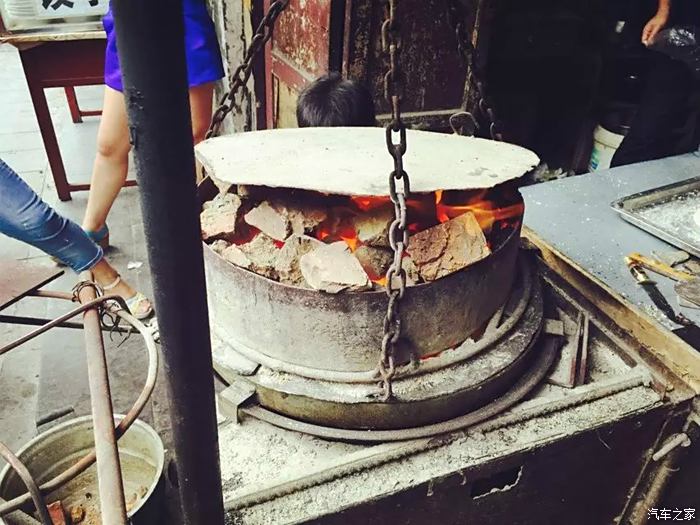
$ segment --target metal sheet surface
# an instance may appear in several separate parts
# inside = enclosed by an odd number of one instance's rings
[[[700,158],[694,153],[655,161],[622,167],[530,186],[522,189],[526,205],[525,223],[544,240],[615,291],[645,311],[661,325],[670,329],[678,328],[652,306],[646,294],[631,276],[624,262],[624,257],[632,251],[650,255],[654,252],[676,250],[667,243],[630,224],[617,215],[610,206],[611,202],[622,197],[697,176],[700,171]],[[678,307],[671,279],[658,278],[658,287],[677,309]],[[700,324],[700,311],[682,308],[683,314]]]

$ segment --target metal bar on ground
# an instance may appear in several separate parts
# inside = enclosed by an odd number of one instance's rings
[[[10,466],[25,485],[31,495],[35,508],[41,519],[42,525],[51,525],[53,523],[40,490],[35,481],[26,467],[19,459],[4,443],[0,442],[0,455]],[[27,521],[23,515],[20,515],[19,520],[23,521]]]
[[[182,3],[163,0],[136,1],[113,0],[112,4],[122,69],[131,140],[134,150],[148,252],[154,288],[155,309],[157,313],[170,403],[175,462],[181,500],[182,520],[187,525],[219,525],[224,523],[223,502],[218,450],[213,373],[197,193],[195,182],[195,165],[189,105]]]
[[[84,311],[83,316],[91,405],[94,428],[95,448],[97,460],[97,473],[100,497],[101,523],[105,525],[127,525],[127,516],[121,470],[114,424],[114,417],[105,352],[97,307]],[[78,295],[82,305],[96,299],[96,289],[90,282],[79,288]],[[86,281],[92,281],[91,272],[84,272],[81,277]]]

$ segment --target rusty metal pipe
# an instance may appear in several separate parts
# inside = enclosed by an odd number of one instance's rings
[[[74,296],[72,293],[66,292],[46,290],[37,290],[26,294],[29,296],[51,298],[72,301],[74,300]]]
[[[0,313],[0,323],[30,326],[42,326],[52,321],[51,319],[21,316],[4,315]],[[60,328],[65,328],[82,330],[85,326],[79,322],[72,322],[66,321],[53,326]],[[111,333],[138,333],[136,329],[119,326],[106,328]]]
[[[0,442],[0,455],[15,471],[22,480],[28,490],[35,507],[41,519],[42,525],[52,525],[53,523],[43,498],[40,490],[35,481],[26,467],[19,459],[4,443]]]
[[[94,299],[78,307],[55,319],[35,330],[0,348],[0,356],[46,332],[50,329],[61,325],[62,323],[95,306],[108,301],[116,301],[123,309],[128,310],[123,298],[117,295],[109,295]]]
[[[103,525],[127,525],[127,515],[117,441],[114,424],[114,415],[109,381],[106,357],[97,306],[84,311],[83,318],[92,416],[93,420],[98,483],[100,497],[101,519]],[[97,289],[91,282],[80,286],[77,293],[81,304],[89,304],[97,298]],[[84,272],[81,277],[86,281],[92,281],[91,272]]]
[[[140,414],[152,393],[156,382],[158,367],[158,351],[154,340],[148,328],[128,312],[120,310],[114,313],[138,330],[144,339],[147,348],[149,361],[147,376],[144,386],[139,396],[129,411],[116,427],[115,432],[117,440],[123,435]],[[97,453],[93,450],[63,472],[40,486],[41,493],[50,493],[76,477],[95,463]],[[5,502],[0,502],[0,517],[18,509],[23,505],[31,501],[31,496],[28,492]]]

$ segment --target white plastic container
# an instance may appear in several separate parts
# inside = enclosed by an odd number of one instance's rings
[[[589,171],[592,172],[609,168],[613,157],[616,151],[624,139],[624,135],[614,133],[606,129],[599,124],[594,131],[593,140],[593,147],[589,163]]]
[[[0,17],[6,33],[18,33],[42,31],[61,32],[66,32],[101,29],[101,18],[107,11],[109,4],[109,0],[0,0]]]

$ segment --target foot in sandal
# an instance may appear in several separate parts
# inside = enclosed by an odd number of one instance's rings
[[[91,269],[96,283],[104,290],[105,294],[115,294],[121,296],[125,301],[132,315],[140,320],[146,319],[152,315],[154,311],[150,300],[141,293],[133,289],[126,281],[122,279],[118,272],[103,258],[96,266]]]

